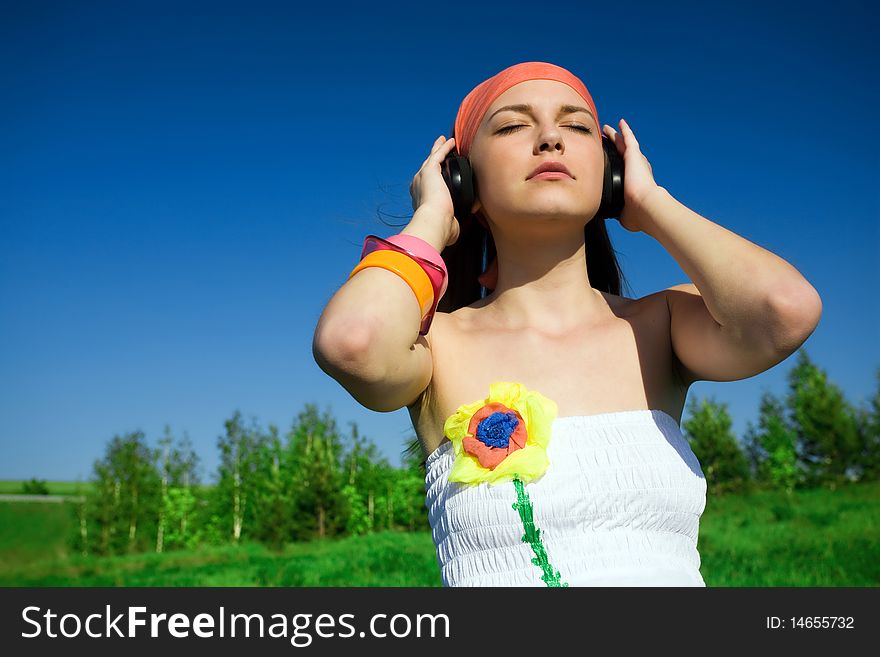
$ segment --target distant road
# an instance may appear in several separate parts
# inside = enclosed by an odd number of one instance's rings
[[[0,502],[32,502],[55,503],[61,503],[66,501],[75,502],[81,502],[85,498],[82,496],[48,495],[3,494],[0,494]]]

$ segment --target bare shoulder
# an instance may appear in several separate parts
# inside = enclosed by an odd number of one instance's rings
[[[631,298],[604,292],[602,294],[612,312],[619,318],[644,318],[651,325],[661,325],[667,318],[667,308],[665,290],[661,290],[638,298]]]
[[[632,322],[651,336],[652,343],[660,353],[656,354],[658,361],[666,361],[667,366],[663,368],[668,374],[667,383],[670,395],[683,398],[686,394],[691,382],[686,379],[682,372],[682,366],[675,353],[672,342],[670,296],[677,294],[699,294],[694,284],[681,284],[657,291],[639,298],[634,299],[603,293],[606,298],[612,299],[621,309],[621,316],[628,316],[638,320]]]

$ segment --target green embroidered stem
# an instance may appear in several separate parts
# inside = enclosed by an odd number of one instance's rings
[[[541,579],[550,587],[568,587],[567,583],[562,583],[559,571],[554,572],[541,539],[541,530],[535,527],[533,519],[533,508],[529,497],[522,482],[518,477],[514,477],[513,482],[517,492],[517,502],[512,505],[513,509],[518,511],[526,533],[522,538],[523,541],[529,543],[536,556],[531,561],[542,569],[543,575]]]

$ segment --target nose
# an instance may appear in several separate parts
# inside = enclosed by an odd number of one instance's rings
[[[540,134],[538,152],[539,153],[549,150],[563,153],[565,149],[563,138],[558,126],[546,127]]]

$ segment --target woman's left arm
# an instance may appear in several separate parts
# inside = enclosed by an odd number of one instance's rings
[[[677,357],[689,372],[691,380],[737,380],[765,371],[795,351],[817,327],[822,311],[821,299],[815,288],[788,262],[691,210],[654,182],[650,165],[642,153],[629,126],[621,119],[621,134],[607,127],[607,134],[616,140],[619,151],[623,145],[625,164],[625,207],[620,219],[625,228],[644,232],[658,240],[693,281],[694,285],[675,286],[666,291],[671,318],[673,346]]]

